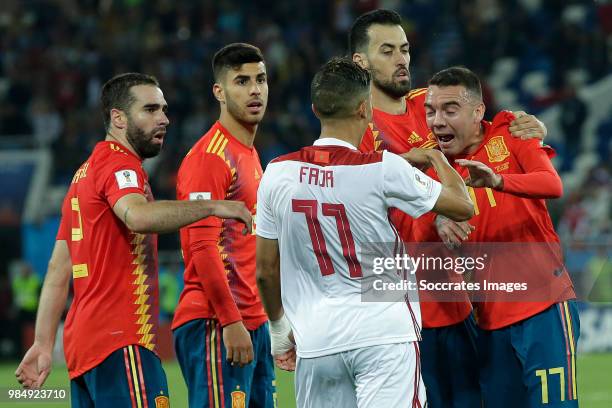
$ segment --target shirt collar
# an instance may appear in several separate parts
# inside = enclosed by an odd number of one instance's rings
[[[326,137],[324,138],[316,139],[313,145],[316,146],[337,146],[349,148],[355,150],[357,150],[357,148],[351,144],[345,141],[336,138],[330,137]]]

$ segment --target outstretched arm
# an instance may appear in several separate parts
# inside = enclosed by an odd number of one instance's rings
[[[113,207],[114,214],[131,230],[138,233],[159,233],[172,232],[209,216],[216,216],[222,218],[232,218],[241,221],[246,225],[244,233],[251,233],[252,221],[251,213],[241,201],[218,200],[170,201],[148,201],[142,194],[132,193],[124,196],[117,201]]]
[[[547,148],[542,148],[533,141],[522,142],[516,156],[523,173],[515,174],[497,174],[485,164],[477,161],[467,160],[456,160],[457,164],[468,168],[470,175],[465,184],[474,187],[488,187],[521,197],[540,199],[560,198],[563,191],[562,183],[548,156]]]
[[[474,208],[462,178],[453,168],[448,162],[444,155],[438,150],[434,149],[414,148],[407,153],[400,156],[415,166],[433,167],[437,174],[442,185],[442,189],[432,211],[445,216],[455,221],[464,221],[470,219],[474,213]]]
[[[66,304],[72,268],[67,242],[63,240],[57,240],[48,267],[43,286],[39,303],[35,329],[35,338],[34,343],[26,353],[18,367],[15,373],[18,381],[26,388],[39,388],[43,385],[51,370],[52,355],[57,329]]]

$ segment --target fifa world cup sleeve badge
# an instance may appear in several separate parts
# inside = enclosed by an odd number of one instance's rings
[[[510,156],[510,153],[505,143],[503,136],[494,136],[486,143],[485,148],[488,156],[489,162],[493,163],[497,162],[501,162]]]

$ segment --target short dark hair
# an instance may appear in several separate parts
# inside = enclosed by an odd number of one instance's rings
[[[348,44],[351,55],[368,46],[369,40],[368,31],[371,26],[375,24],[386,25],[401,25],[402,21],[400,16],[396,11],[382,9],[378,9],[363,14],[354,21],[349,33],[349,44]]]
[[[229,69],[239,69],[242,64],[249,63],[264,62],[263,54],[259,48],[250,44],[244,43],[233,43],[223,47],[214,54],[212,61],[213,74],[215,82],[219,82],[222,75]]]
[[[101,93],[101,102],[104,125],[107,131],[110,126],[110,111],[115,108],[127,112],[135,100],[134,95],[129,91],[133,86],[144,85],[149,85],[159,87],[159,81],[153,76],[140,73],[124,73],[115,76],[109,80],[103,85]]]
[[[358,106],[369,94],[371,77],[369,71],[362,68],[350,59],[345,57],[335,57],[326,63],[318,70],[313,79],[311,85],[311,97],[312,103],[318,115],[322,118],[342,118],[350,116]]]
[[[480,80],[476,74],[467,68],[460,66],[454,66],[437,72],[429,81],[428,84],[440,87],[455,86],[459,85],[464,86],[474,99],[479,102],[482,101],[482,92]]]

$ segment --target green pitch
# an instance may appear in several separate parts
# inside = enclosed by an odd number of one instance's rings
[[[612,406],[612,387],[610,383],[609,371],[612,366],[612,353],[608,354],[586,354],[578,357],[578,393],[581,408],[608,408]],[[168,379],[171,396],[171,406],[175,408],[187,408],[187,397],[186,388],[181,375],[179,366],[176,362],[164,363]],[[277,371],[278,408],[295,408],[293,385],[293,374]],[[5,394],[7,388],[17,387],[17,383],[14,377],[14,372],[17,363],[1,363],[0,368],[0,390]],[[63,387],[68,388],[68,378],[64,367],[56,366],[46,384],[48,388]],[[3,395],[0,399],[0,407],[12,407],[19,408],[34,405],[30,404],[1,402],[7,399]],[[64,408],[69,406],[65,403],[45,403],[35,405],[44,408]]]

